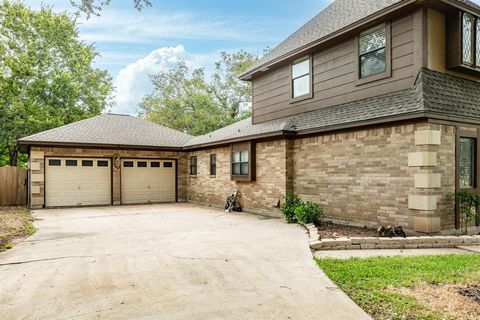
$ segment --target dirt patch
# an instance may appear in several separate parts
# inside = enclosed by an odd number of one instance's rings
[[[318,226],[318,230],[320,235],[320,239],[327,239],[341,237],[376,237],[378,232],[374,229],[370,229],[365,227],[360,227],[344,225],[340,225],[327,222]]]
[[[475,303],[480,304],[480,284],[470,284],[460,288],[458,292],[463,296],[468,298],[472,301],[477,302]]]
[[[0,208],[0,251],[11,248],[12,246],[12,241],[17,238],[24,237],[32,234],[36,231],[33,225],[33,218],[29,210],[24,208]]]
[[[440,313],[448,317],[464,320],[476,320],[480,319],[480,304],[477,299],[480,286],[479,284],[473,285],[459,285],[449,284],[431,285],[423,283],[411,288],[391,289],[393,291],[413,297],[435,312]],[[472,287],[475,292],[476,299],[469,298],[460,292],[468,288],[470,293],[472,293]]]

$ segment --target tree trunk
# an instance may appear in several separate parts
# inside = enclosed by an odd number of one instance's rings
[[[9,158],[10,164],[10,166],[17,166],[18,162],[18,154],[19,150],[18,149],[18,145],[16,145],[12,148],[14,149],[9,151],[10,160]]]

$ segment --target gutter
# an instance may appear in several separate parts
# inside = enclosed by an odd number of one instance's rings
[[[137,149],[154,150],[177,151],[182,151],[183,149],[182,147],[160,146],[125,145],[117,144],[106,144],[84,143],[62,142],[48,141],[50,142],[42,141],[38,141],[18,140],[19,147],[38,146],[66,147],[82,147],[95,148],[118,149]]]

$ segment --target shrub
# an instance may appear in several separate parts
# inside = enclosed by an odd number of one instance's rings
[[[283,198],[283,200],[281,206],[281,210],[285,217],[287,222],[289,223],[293,223],[297,221],[295,215],[295,209],[301,204],[301,200],[297,195],[292,192],[288,192]]]
[[[308,201],[303,203],[302,203],[296,207],[294,211],[295,213],[295,218],[299,221],[303,223],[318,223],[322,217],[324,212],[324,209],[319,207],[318,205],[312,202]]]
[[[467,233],[467,229],[469,224],[479,218],[479,214],[478,209],[480,206],[480,193],[474,192],[463,191],[456,193],[456,197],[459,207],[459,209],[463,226],[465,228],[464,232]]]

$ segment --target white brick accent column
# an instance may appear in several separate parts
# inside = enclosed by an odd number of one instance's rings
[[[437,165],[437,154],[435,147],[441,145],[441,131],[427,129],[429,130],[419,130],[415,132],[415,146],[417,146],[418,151],[408,153],[408,166],[414,168],[419,168],[421,172],[414,174],[414,179],[415,189],[421,191],[421,194],[410,194],[408,197],[408,207],[414,216],[415,231],[429,233],[441,231],[441,222],[439,217],[435,217],[435,212],[437,209],[438,195],[435,194],[437,189],[441,188],[441,174],[431,172]]]

